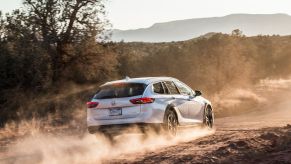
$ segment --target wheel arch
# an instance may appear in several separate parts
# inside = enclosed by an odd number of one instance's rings
[[[179,119],[178,114],[174,105],[173,104],[169,104],[166,108],[164,115],[163,122],[167,121],[166,120],[166,115],[168,111],[173,111],[177,119],[179,125]]]
[[[211,104],[206,103],[205,108],[206,109],[209,107],[213,113],[213,109]]]

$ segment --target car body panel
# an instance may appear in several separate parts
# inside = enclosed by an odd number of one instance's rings
[[[105,99],[100,100],[98,99],[92,100],[99,103],[97,107],[90,110],[91,113],[90,114],[94,115],[94,119],[101,120],[119,119],[123,119],[136,117],[140,114],[141,110],[141,105],[139,105],[133,104],[128,101],[128,97],[124,98]],[[119,109],[122,111],[121,115],[117,115],[113,116],[110,114],[110,110],[114,110],[115,109]],[[132,99],[139,98],[142,96],[133,96],[135,97],[129,97]]]
[[[203,121],[203,115],[204,111],[205,103],[198,98],[201,96],[196,96],[198,97],[195,97],[189,100],[190,101],[189,106],[189,118],[197,120]]]

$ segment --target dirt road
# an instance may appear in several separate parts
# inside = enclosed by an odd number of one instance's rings
[[[41,134],[26,138],[17,140],[16,144],[12,144],[10,149],[0,155],[0,163],[98,163],[249,163],[291,163],[291,100],[289,101],[291,94],[290,90],[270,96],[265,104],[247,114],[216,119],[215,124],[216,124],[215,131],[207,131],[199,129],[191,129],[177,137],[177,139],[169,139],[164,137],[152,135],[146,140],[140,139],[143,137],[131,136],[118,139],[118,143],[114,145],[110,145],[104,138],[90,135],[86,135],[82,137],[72,137],[64,135],[50,136]]]
[[[271,114],[261,115],[254,117],[251,115],[219,119],[216,121],[217,125],[215,134],[198,139],[150,152],[144,153],[136,154],[129,160],[127,156],[106,162],[117,163],[197,163],[291,163],[291,124],[291,117],[290,112],[285,112],[286,116],[278,111]]]

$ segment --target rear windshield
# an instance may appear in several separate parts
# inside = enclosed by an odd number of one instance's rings
[[[145,89],[146,85],[141,83],[119,83],[117,84],[107,85],[100,88],[97,92],[93,98],[96,99],[104,99],[117,98],[130,97],[135,96],[142,95]]]

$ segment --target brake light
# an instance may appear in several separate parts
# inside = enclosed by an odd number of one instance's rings
[[[153,98],[144,97],[142,98],[131,99],[130,102],[133,104],[144,104],[153,103],[155,99]]]
[[[99,103],[97,102],[87,102],[87,108],[93,108],[97,107]]]

